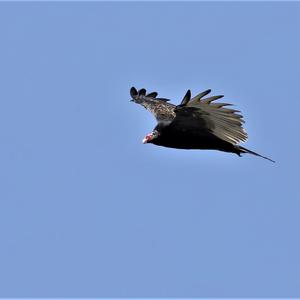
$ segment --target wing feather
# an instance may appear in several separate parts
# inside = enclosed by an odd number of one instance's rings
[[[211,92],[211,89],[207,89],[209,90],[206,90],[200,93],[194,97],[192,98],[190,102],[196,101],[194,102],[197,102],[198,101]]]
[[[209,104],[210,103],[214,101],[224,97],[224,95],[216,95],[218,96],[213,96],[208,98],[202,99],[202,102],[205,103]]]
[[[146,97],[151,98],[156,98],[158,94],[157,92],[152,92],[148,94],[147,93]]]
[[[138,93],[139,96],[145,96],[146,92],[146,89],[143,88],[139,90]]]

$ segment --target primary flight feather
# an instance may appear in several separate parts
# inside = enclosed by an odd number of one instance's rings
[[[143,139],[143,143],[152,143],[156,145],[181,149],[211,149],[234,153],[240,155],[243,153],[249,153],[269,160],[274,161],[239,145],[240,142],[245,142],[248,137],[246,132],[243,127],[244,121],[240,111],[228,108],[226,107],[232,104],[213,102],[223,97],[223,95],[212,96],[204,98],[212,91],[208,90],[204,91],[192,98],[190,89],[188,90],[179,105],[168,103],[169,99],[157,97],[158,92],[152,92],[147,94],[145,89],[136,90],[133,86],[130,90],[132,101],[143,106],[153,114],[158,122],[154,130]]]

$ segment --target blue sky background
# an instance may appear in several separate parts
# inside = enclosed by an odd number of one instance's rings
[[[300,247],[299,153],[300,3],[30,3],[4,3],[0,4],[0,217],[0,296],[5,297],[300,297]],[[277,160],[275,164],[249,155],[244,157],[213,151],[182,151],[141,144],[141,140],[155,125],[155,121],[146,110],[129,102],[129,88],[134,85],[138,88],[144,87],[178,103],[188,88],[195,93],[211,87],[215,94],[225,94],[225,99],[243,111],[250,139],[246,147]]]

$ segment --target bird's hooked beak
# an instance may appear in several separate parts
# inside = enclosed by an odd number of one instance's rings
[[[153,137],[152,133],[147,134],[144,138],[143,137],[142,143],[145,144],[152,140],[153,138]]]
[[[158,137],[158,132],[156,131],[154,131],[150,133],[145,136],[142,142],[143,142],[143,144],[149,143],[150,141]]]

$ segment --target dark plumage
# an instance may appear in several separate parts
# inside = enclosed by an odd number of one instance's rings
[[[154,130],[144,138],[143,142],[172,148],[185,149],[211,149],[234,153],[240,155],[243,153],[248,153],[259,156],[274,162],[270,159],[238,145],[241,142],[245,142],[248,136],[242,125],[244,122],[243,117],[238,110],[230,109],[224,107],[232,105],[225,103],[214,103],[214,101],[223,97],[223,95],[214,96],[205,98],[204,97],[209,94],[211,90],[204,91],[192,98],[190,90],[188,90],[180,104],[176,105],[168,103],[169,99],[161,98],[157,98],[158,93],[154,92],[147,94],[145,89],[137,90],[132,86],[130,93],[133,102],[137,103],[143,106],[154,115],[158,123]]]

